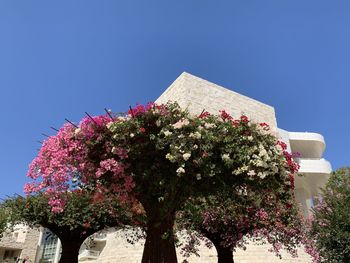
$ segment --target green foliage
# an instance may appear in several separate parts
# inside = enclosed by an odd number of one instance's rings
[[[71,233],[77,233],[77,235],[91,234],[100,230],[108,226],[119,226],[126,223],[126,216],[122,207],[118,202],[112,199],[104,202],[94,202],[91,194],[81,191],[75,191],[73,192],[67,192],[61,196],[65,203],[65,210],[60,213],[52,213],[51,207],[48,203],[48,198],[45,194],[39,193],[35,195],[30,195],[26,197],[17,196],[9,199],[4,202],[4,207],[10,211],[10,215],[9,220],[12,224],[23,223],[33,226],[42,226],[47,228],[60,237],[68,235]]]
[[[350,167],[345,167],[333,172],[323,192],[323,197],[314,208],[314,217],[312,221],[311,233],[316,240],[317,246],[323,259],[323,262],[336,263],[345,263],[350,262]]]
[[[8,213],[7,209],[5,209],[1,204],[0,209],[0,238],[1,238],[3,234],[6,230],[8,226]]]

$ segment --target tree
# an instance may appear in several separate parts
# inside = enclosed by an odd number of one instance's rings
[[[221,193],[205,198],[199,198],[192,200],[186,204],[184,208],[179,214],[178,221],[180,228],[185,228],[191,237],[191,243],[194,238],[201,239],[205,237],[215,246],[218,257],[218,263],[233,263],[233,253],[237,248],[241,248],[245,249],[246,242],[267,243],[272,245],[270,251],[281,257],[280,250],[285,248],[293,257],[297,255],[296,250],[301,244],[305,244],[305,233],[303,230],[303,221],[293,200],[293,198],[289,197],[278,196],[278,193],[266,190],[254,193],[248,189],[234,189],[228,193]],[[185,255],[189,255],[194,252],[193,247],[186,245],[184,249]]]
[[[326,186],[322,192],[322,197],[319,198],[319,202],[313,209],[313,216],[311,222],[311,235],[315,238],[317,246],[322,257],[322,262],[337,263],[341,263],[350,262],[350,167],[345,167],[339,169],[332,173]]]
[[[46,190],[54,193],[52,202],[53,208],[56,212],[64,211],[64,205],[54,194],[72,186],[72,179],[78,180],[79,187],[92,189],[101,193],[114,193],[119,201],[136,200],[142,205],[147,219],[146,226],[146,239],[142,263],[177,263],[175,249],[173,228],[176,213],[189,198],[213,195],[225,188],[244,185],[257,191],[264,188],[278,189],[288,181],[292,173],[290,161],[285,158],[282,148],[277,139],[266,128],[266,123],[257,124],[250,122],[245,115],[235,120],[223,110],[220,115],[214,115],[204,112],[198,116],[192,116],[186,110],[182,110],[176,103],[168,103],[164,105],[149,104],[145,106],[141,105],[129,110],[128,115],[119,117],[98,116],[84,119],[78,127],[67,123],[55,136],[45,142],[38,156],[32,163],[29,176],[40,181],[27,185],[27,190],[31,191]]]
[[[52,208],[49,204],[49,197],[43,193],[39,193],[34,195],[29,195],[26,197],[17,196],[9,199],[4,202],[4,207],[10,211],[10,218],[9,220],[12,224],[23,223],[33,226],[42,226],[48,229],[60,239],[62,246],[62,251],[60,263],[77,263],[80,247],[86,238],[95,233],[107,227],[117,227],[122,226],[127,223],[127,217],[124,212],[126,210],[115,200],[103,200],[103,202],[93,200],[94,196],[85,191],[79,190],[71,192],[61,193],[60,197],[65,203],[65,209],[59,213],[53,213]]]
[[[0,206],[0,239],[3,235],[3,234],[6,230],[8,226],[8,211],[4,208],[2,204]]]
[[[186,229],[191,237],[192,235],[191,243],[199,233],[199,237],[203,236],[210,240],[217,250],[219,263],[233,263],[233,252],[238,247],[245,248],[246,241],[261,241],[270,243],[274,252],[280,257],[280,251],[283,247],[294,256],[296,256],[296,249],[300,244],[304,244],[308,245],[303,226],[304,222],[295,203],[293,191],[294,191],[294,175],[298,169],[298,165],[292,161],[292,157],[286,150],[286,144],[279,142],[286,160],[290,168],[289,178],[272,189],[267,184],[266,187],[253,188],[249,185],[243,184],[232,188],[228,187],[218,193],[202,198],[191,198],[186,204],[181,212],[179,213],[177,221],[181,229]],[[185,246],[185,254],[188,255],[194,252],[193,247]],[[308,252],[313,252],[313,250],[308,250]],[[318,257],[314,258],[315,262]]]

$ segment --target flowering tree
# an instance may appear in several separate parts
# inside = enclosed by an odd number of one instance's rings
[[[275,192],[262,190],[258,193],[244,189],[243,191],[234,189],[228,193],[222,193],[202,199],[195,199],[187,203],[184,209],[179,215],[178,221],[180,226],[187,229],[187,231],[191,237],[191,242],[195,239],[202,239],[203,236],[209,239],[216,249],[219,263],[233,263],[233,252],[238,248],[246,249],[245,245],[249,242],[254,241],[258,244],[269,242],[273,247],[269,250],[281,258],[280,250],[283,248],[294,256],[296,256],[296,250],[301,244],[305,244],[306,238],[303,226],[304,222],[298,212],[297,208],[293,203],[293,198],[285,202],[284,196],[279,196]],[[197,252],[192,245],[186,245],[184,248],[185,255],[189,255]]]
[[[233,187],[229,186],[218,193],[202,198],[191,198],[186,204],[183,210],[179,213],[178,222],[181,227],[187,229],[192,237],[196,237],[196,233],[209,239],[216,248],[218,255],[218,263],[233,263],[233,252],[238,247],[245,248],[246,241],[266,241],[272,245],[272,250],[280,257],[280,249],[283,247],[294,256],[298,245],[305,242],[306,238],[302,227],[303,221],[294,202],[294,176],[298,169],[298,165],[293,161],[291,156],[286,150],[286,145],[282,142],[277,142],[284,155],[277,155],[282,160],[277,166],[289,175],[277,184],[264,186],[244,183]],[[254,170],[251,165],[248,174],[256,174],[260,166],[260,172],[265,172],[264,168],[270,167],[265,163],[271,158],[265,149],[271,148],[272,138],[268,136],[264,140],[260,137],[254,153],[247,157],[249,163],[258,164]],[[185,246],[185,254],[189,255],[193,251],[193,246]],[[265,131],[268,131],[268,126],[263,125]],[[249,134],[255,134],[251,130]],[[253,125],[247,127],[251,129]],[[254,137],[249,140],[254,141]]]
[[[119,203],[114,199],[97,202],[93,200],[93,196],[85,191],[78,190],[71,192],[61,193],[60,197],[65,201],[65,209],[59,213],[54,213],[51,211],[52,207],[48,204],[49,198],[44,194],[31,195],[24,197],[19,196],[9,199],[4,202],[4,206],[7,210],[11,211],[9,220],[12,224],[23,223],[33,226],[42,226],[48,229],[60,239],[62,246],[62,251],[60,263],[77,263],[79,251],[80,247],[86,238],[95,233],[107,227],[120,227],[127,223],[128,217],[124,214],[125,208],[121,207]]]
[[[333,172],[323,192],[323,196],[319,199],[319,203],[314,207],[313,212],[314,214],[311,220],[311,235],[315,238],[317,246],[322,257],[322,262],[338,263],[343,262],[350,262],[350,182],[350,167],[345,167]]]
[[[84,119],[79,126],[65,125],[57,135],[45,142],[37,158],[32,163],[29,174],[36,182],[28,184],[26,190],[31,191],[44,190],[51,195],[50,203],[54,212],[62,212],[65,205],[58,193],[76,185],[90,189],[101,195],[113,193],[120,202],[140,202],[147,217],[146,228],[146,240],[142,262],[147,263],[176,262],[173,227],[176,213],[189,198],[213,195],[229,187],[246,186],[255,191],[268,188],[274,190],[289,191],[280,187],[287,181],[291,182],[291,160],[285,158],[282,147],[277,140],[268,130],[266,124],[253,124],[245,115],[236,121],[223,110],[217,117],[204,112],[198,116],[191,116],[188,112],[183,110],[174,102],[163,105],[150,104],[146,106],[139,105],[129,111],[126,117],[110,118],[103,116]]]

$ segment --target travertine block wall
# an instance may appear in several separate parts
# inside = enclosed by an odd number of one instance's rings
[[[123,236],[124,235],[117,232],[108,234],[106,246],[105,246],[98,259],[90,262],[93,263],[141,263],[144,241],[138,242],[134,245],[129,244]],[[277,258],[275,255],[267,250],[271,247],[268,245],[260,245],[250,244],[245,251],[239,249],[234,254],[235,263],[294,263],[298,262],[303,263],[311,263],[312,261],[310,257],[302,250],[299,251],[299,255],[297,258],[293,258],[288,254],[284,253],[282,259]],[[217,257],[215,248],[208,249],[202,242],[200,249],[200,257],[194,256],[187,258],[188,262],[193,263],[217,263]],[[178,261],[180,263],[185,259],[180,253],[180,249],[177,249]]]
[[[34,229],[30,228],[28,228],[24,243],[23,244],[23,249],[21,253],[21,258],[29,257],[29,259],[33,262],[35,262],[36,254],[38,250],[38,246],[40,233],[39,229],[35,228]]]
[[[16,239],[11,232],[9,236],[5,235],[0,241],[0,247],[1,251],[9,250],[12,249],[17,250],[21,250],[20,258],[28,257],[33,263],[35,260],[37,250],[38,246],[39,237],[40,233],[38,229],[34,229],[24,226],[23,226],[13,232],[18,234]],[[0,258],[2,258],[1,256],[0,254]]]
[[[233,116],[237,118],[243,114],[247,115],[251,119],[256,122],[266,122],[273,128],[277,127],[274,108],[270,106],[255,100],[212,83],[184,72],[174,81],[171,85],[156,101],[158,103],[165,103],[168,101],[177,101],[182,108],[187,108],[192,114],[200,114],[204,109],[209,112],[214,114],[218,114],[220,110],[225,110]]]

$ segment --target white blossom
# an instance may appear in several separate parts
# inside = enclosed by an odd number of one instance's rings
[[[231,160],[230,156],[228,155],[230,154],[224,154],[220,157],[222,157],[222,160],[227,161]]]
[[[167,153],[165,157],[167,159],[171,162],[175,162],[175,157],[169,153]]]
[[[216,127],[217,126],[213,123],[205,123],[204,126],[207,130],[208,129]]]
[[[133,138],[135,136],[134,133],[130,133],[130,137]]]
[[[200,132],[196,131],[198,132],[192,133],[190,133],[189,136],[190,138],[201,139],[201,135],[202,136]]]
[[[180,176],[185,173],[185,169],[183,167],[179,167],[176,171],[176,172],[178,175],[179,176]]]
[[[197,180],[201,180],[202,179],[201,174],[197,173],[199,174],[196,174],[196,178]]]
[[[183,159],[186,161],[191,157],[191,153],[184,153],[183,155]]]
[[[247,174],[250,176],[254,176],[256,174],[254,170],[250,170]]]
[[[260,172],[259,172],[257,176],[262,179],[264,179],[266,177],[266,173]]]
[[[172,126],[176,129],[180,129],[184,126],[188,125],[189,124],[189,120],[187,119],[182,119],[180,120],[174,124]]]
[[[164,133],[165,137],[167,137],[171,135],[173,133],[170,131],[166,130],[162,133]]]
[[[114,122],[110,122],[106,124],[106,126],[110,131],[111,129],[111,128]]]

